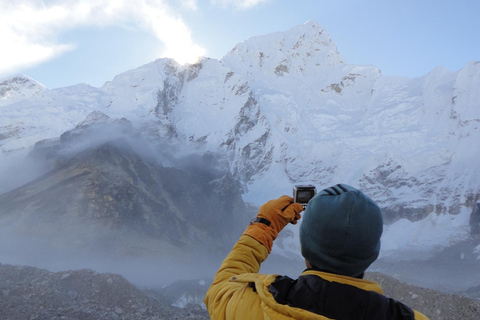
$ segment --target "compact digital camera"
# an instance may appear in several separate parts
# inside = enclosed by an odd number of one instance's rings
[[[315,186],[311,185],[295,185],[293,189],[293,194],[294,202],[297,203],[301,204],[305,207],[310,200],[311,199],[316,195],[317,191]]]

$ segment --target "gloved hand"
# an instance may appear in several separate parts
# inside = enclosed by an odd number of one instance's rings
[[[297,203],[293,203],[293,198],[287,196],[283,196],[275,200],[272,200],[262,205],[257,216],[257,220],[261,222],[254,222],[245,230],[244,234],[249,235],[261,243],[271,252],[273,242],[277,237],[279,232],[289,223],[296,224],[301,217],[300,212],[303,211],[303,205]]]

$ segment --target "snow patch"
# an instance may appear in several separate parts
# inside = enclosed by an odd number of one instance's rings
[[[187,294],[183,294],[180,298],[173,302],[172,305],[173,306],[181,308],[185,308],[187,305],[192,304],[200,305],[203,309],[207,309],[203,302],[203,298],[198,296],[194,296]]]
[[[475,246],[474,253],[477,254],[478,254],[477,259],[478,260],[480,260],[480,246],[479,244],[476,248]]]

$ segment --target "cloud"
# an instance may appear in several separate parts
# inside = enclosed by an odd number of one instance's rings
[[[181,63],[193,62],[205,53],[205,49],[195,43],[192,38],[189,28],[175,12],[166,0],[140,0],[136,1],[120,0],[55,0],[51,1],[31,0],[10,1],[0,1],[0,40],[3,48],[0,52],[0,75],[16,72],[52,59],[68,51],[75,49],[75,44],[59,43],[58,38],[63,33],[76,28],[91,26],[123,26],[141,28],[153,34],[165,47],[165,51],[158,56],[172,57]],[[197,0],[183,0],[180,3],[182,9],[197,10]]]
[[[10,1],[0,0],[0,41],[2,49],[0,53],[0,77],[18,72],[50,60],[76,48],[75,43],[62,43],[58,40],[61,35],[71,30],[84,27],[99,27],[120,26],[128,28],[139,28],[154,35],[164,46],[164,52],[159,52],[158,57],[172,57],[180,63],[192,63],[205,54],[207,50],[195,42],[188,26],[179,15],[180,10],[198,10],[198,0],[140,0],[136,1],[124,0],[22,0]],[[211,4],[225,7],[232,6],[238,10],[247,10],[270,0],[211,0]]]
[[[197,10],[197,0],[182,0],[178,2],[180,2],[183,8],[191,10]]]
[[[212,5],[216,5],[218,4],[224,6],[224,7],[231,6],[239,10],[247,10],[252,8],[262,3],[264,3],[272,1],[273,0],[211,0]]]
[[[166,48],[163,56],[172,57],[180,63],[195,62],[199,57],[204,55],[206,50],[200,46],[194,43],[188,26],[179,18],[172,15],[167,7],[153,9],[151,5],[145,1],[139,3],[137,10],[139,10],[139,15],[142,19],[144,27],[152,31],[155,36],[165,44]],[[195,9],[196,3],[191,1],[184,1],[185,5]]]
[[[0,50],[0,74],[5,73],[13,72],[22,67],[29,67],[48,60],[66,51],[74,49],[74,45],[64,44],[57,44],[52,41],[53,33],[49,30],[52,28],[48,25],[53,15],[55,15],[57,10],[49,10],[41,7],[35,8],[27,3],[21,1],[10,5],[4,2],[0,2],[0,37],[2,45],[2,50]]]

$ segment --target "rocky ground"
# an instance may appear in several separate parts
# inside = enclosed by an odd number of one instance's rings
[[[0,264],[0,319],[5,320],[25,319],[30,320],[116,319],[142,320],[147,319],[155,320],[166,319],[209,319],[207,312],[198,305],[190,304],[184,308],[172,307],[172,297],[163,291],[142,290],[130,283],[121,276],[115,274],[97,273],[91,270],[68,271],[55,273],[32,267],[4,265]],[[469,320],[475,320],[480,318],[480,302],[463,297],[441,293],[430,289],[424,289],[403,283],[391,277],[386,276],[380,273],[369,273],[366,278],[379,282],[384,288],[386,295],[393,297],[422,312],[434,320],[452,320],[456,319]],[[175,292],[174,288],[169,292]]]
[[[166,297],[164,301],[159,293],[153,296],[135,287],[121,276],[113,274],[100,274],[90,270],[84,270],[52,273],[38,268],[6,265],[0,265],[0,320],[57,320],[61,319],[68,320],[79,319],[83,320],[112,319],[146,320],[179,319],[209,319],[208,313],[199,306],[190,305],[182,309],[170,305]]]
[[[382,287],[386,296],[392,297],[400,301],[414,309],[421,312],[427,316],[432,320],[476,320],[480,319],[480,301],[470,299],[466,297],[444,293],[430,289],[426,289],[401,282],[392,277],[379,273],[366,273],[366,279],[378,282]]]

